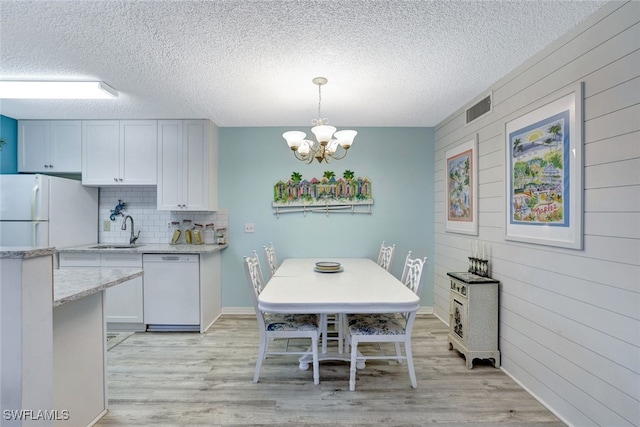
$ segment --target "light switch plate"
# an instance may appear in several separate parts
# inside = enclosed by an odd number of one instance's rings
[[[111,222],[109,220],[105,220],[103,223],[103,231],[110,231]]]

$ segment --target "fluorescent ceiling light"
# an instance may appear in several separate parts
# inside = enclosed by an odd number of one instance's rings
[[[0,81],[0,99],[109,99],[118,98],[118,92],[103,82],[52,81]]]

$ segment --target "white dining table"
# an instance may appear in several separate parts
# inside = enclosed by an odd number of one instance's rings
[[[418,310],[420,301],[418,296],[394,276],[369,258],[291,258],[283,261],[266,285],[258,297],[258,306],[261,311],[277,313],[341,314],[358,313],[389,313],[410,312]],[[316,262],[339,262],[342,268],[337,272],[319,272],[314,269]],[[320,360],[349,360],[349,355],[329,352],[319,354]],[[304,358],[300,360],[300,369],[308,369],[308,360]],[[358,368],[364,367],[363,363]]]

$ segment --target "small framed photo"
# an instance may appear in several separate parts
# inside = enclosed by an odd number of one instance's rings
[[[583,206],[582,202],[583,186],[583,113],[582,109],[583,95],[582,83],[558,93],[554,100],[505,124],[506,148],[506,198],[506,216],[505,239],[575,249],[583,249]]]
[[[446,214],[445,231],[473,235],[478,235],[478,143],[477,133],[473,138],[446,152]]]

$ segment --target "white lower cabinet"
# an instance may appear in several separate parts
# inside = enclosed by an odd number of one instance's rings
[[[144,324],[143,291],[143,275],[125,283],[106,289],[107,323]],[[101,268],[142,268],[142,254],[101,254]]]
[[[106,289],[106,317],[108,330],[144,330],[143,283],[143,277],[137,277],[127,282]],[[81,267],[98,268],[142,268],[142,254],[138,253],[133,254],[117,253],[59,253],[60,268],[77,268]]]
[[[221,297],[220,252],[188,254],[162,253],[156,254],[88,252],[59,252],[59,268],[136,268],[144,270],[144,275],[126,282],[106,289],[106,311],[107,329],[114,331],[120,330],[143,331],[194,331],[205,332],[221,314]]]

